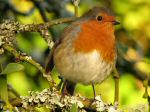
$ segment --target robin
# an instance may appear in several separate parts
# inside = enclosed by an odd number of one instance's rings
[[[89,11],[81,17],[80,17],[65,28],[60,37],[56,42],[53,49],[52,54],[52,58],[51,59],[54,63],[56,68],[62,77],[66,80],[65,83],[68,90],[71,88],[70,94],[73,94],[73,91],[75,87],[75,83],[81,83],[86,85],[89,84],[101,83],[103,81],[110,75],[114,67],[115,67],[117,55],[116,54],[116,42],[114,32],[114,25],[116,25],[120,23],[115,20],[115,17],[108,9],[100,7],[95,7]],[[71,84],[66,84],[66,83],[73,83]]]

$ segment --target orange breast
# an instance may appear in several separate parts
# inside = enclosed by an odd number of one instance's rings
[[[87,53],[92,51],[95,50],[99,51],[101,55],[106,61],[111,62],[115,59],[115,44],[114,29],[112,24],[107,22],[99,23],[97,21],[91,20],[87,22],[82,24],[81,27],[81,31],[78,36],[75,40],[74,44],[75,52],[83,52]]]

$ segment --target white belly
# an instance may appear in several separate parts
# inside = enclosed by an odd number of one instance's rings
[[[60,47],[59,47],[55,50],[54,55],[54,61],[56,68],[60,74],[62,76],[66,79],[67,79],[74,82],[80,82],[84,84],[88,84],[92,82],[95,83],[100,83],[105,79],[108,77],[111,72],[114,65],[115,64],[109,64],[111,63],[104,62],[100,55],[98,51],[95,50],[87,54],[81,53],[76,53],[78,54],[74,55],[74,50],[70,49],[69,47],[66,49],[65,50]]]

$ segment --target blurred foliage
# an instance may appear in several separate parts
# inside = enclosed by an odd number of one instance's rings
[[[80,17],[84,12],[95,6],[102,6],[109,7],[114,13],[117,17],[121,24],[116,29],[116,33],[118,52],[118,59],[117,66],[121,76],[120,79],[120,102],[121,106],[128,105],[146,104],[147,100],[143,99],[142,97],[144,90],[142,82],[146,77],[147,74],[149,78],[150,70],[150,12],[150,0],[95,0],[81,0],[81,3],[79,5],[79,13]],[[29,0],[0,0],[0,16],[1,20],[6,19],[13,19],[20,22],[25,24],[30,23],[41,23],[52,20],[57,18],[73,16],[74,9],[71,0]],[[48,88],[48,84],[46,80],[42,76],[37,69],[28,63],[22,62],[24,66],[24,71],[12,73],[8,74],[7,80],[14,88],[20,95],[28,95],[28,90],[36,90],[40,91],[45,88]],[[41,64],[44,66],[49,50],[47,45],[43,38],[37,33],[22,33],[17,35],[16,41],[14,42],[17,48],[18,49],[30,55]],[[96,85],[96,94],[101,94],[102,98],[107,102],[113,102],[114,89],[114,85],[113,78],[111,77],[99,85]],[[82,85],[78,84],[76,88],[76,93],[79,93],[87,97],[93,97],[93,94],[91,85],[87,86]],[[62,24],[53,27],[49,30],[54,39],[59,38],[59,36],[62,31],[67,24]],[[14,62],[13,56],[6,52],[6,53],[0,56],[0,65],[1,63],[4,69],[8,63]],[[53,73],[53,77],[57,83],[59,83],[58,74],[54,68]]]

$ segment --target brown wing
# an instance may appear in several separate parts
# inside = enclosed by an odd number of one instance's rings
[[[54,66],[53,57],[54,52],[55,48],[59,45],[59,40],[60,42],[59,38],[55,43],[48,56],[46,63],[45,70],[46,74],[50,74],[50,73],[52,70]]]
[[[72,24],[66,27],[62,33],[60,38],[57,40],[56,40],[54,45],[52,49],[51,50],[51,51],[48,56],[46,63],[45,70],[46,74],[50,74],[50,73],[52,70],[54,66],[53,56],[54,52],[57,47],[57,45],[58,47],[64,37],[70,35],[70,34],[74,29],[75,31],[77,27],[78,29],[78,24],[77,24],[73,22]]]

